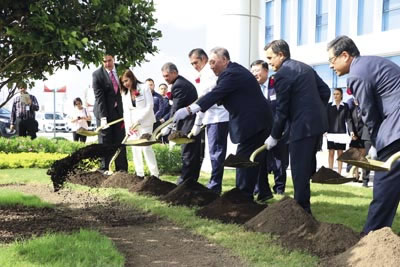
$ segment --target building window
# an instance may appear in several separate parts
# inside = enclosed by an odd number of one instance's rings
[[[334,74],[333,70],[329,68],[329,64],[323,64],[321,65],[317,65],[313,66],[313,68],[324,82],[331,88],[335,87],[334,86],[333,80]]]
[[[400,28],[400,0],[383,0],[383,4],[382,29],[384,31]]]
[[[336,5],[336,36],[343,35],[348,35],[349,31],[349,27],[350,7],[350,1],[338,0],[337,0]]]
[[[315,40],[318,44],[318,42],[323,42],[327,40],[328,19],[328,0],[317,0],[316,7],[316,33]]]
[[[266,4],[265,23],[266,23],[265,28],[265,42],[266,44],[271,42],[273,39],[273,31],[274,29],[273,24],[274,18],[273,13],[274,5],[274,1],[267,1]]]
[[[309,11],[308,13],[309,0],[298,0],[298,25],[299,29],[298,32],[297,41],[298,45],[302,45],[307,44],[308,34],[308,23]]]
[[[282,0],[281,5],[281,39],[285,40],[288,43],[290,43],[290,20],[291,16],[290,15],[290,1],[288,0]]]
[[[358,20],[357,31],[358,35],[362,35],[370,33],[373,31],[373,21],[374,1],[366,0],[359,0],[358,3]]]

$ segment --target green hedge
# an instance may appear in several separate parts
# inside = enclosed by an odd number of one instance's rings
[[[81,148],[85,146],[85,144],[71,141],[64,139],[57,138],[51,139],[44,137],[39,137],[33,140],[28,137],[5,138],[1,137],[0,140],[0,152],[9,153],[33,152],[56,153],[68,154],[72,153]]]
[[[51,139],[40,137],[33,140],[32,139],[24,137],[11,138],[13,139],[0,138],[0,169],[13,168],[49,168],[53,162],[66,156],[85,146],[84,144],[61,139]],[[182,164],[181,161],[180,146],[175,146],[171,148],[167,145],[161,144],[153,145],[159,169],[161,174],[176,174],[180,173]],[[134,167],[132,163],[132,152],[129,146],[127,148],[127,154],[130,172],[134,172]],[[148,168],[145,167],[146,173],[148,174]]]

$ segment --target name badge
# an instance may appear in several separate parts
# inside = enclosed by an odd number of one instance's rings
[[[276,94],[270,96],[270,100],[272,101],[276,100]]]
[[[28,111],[30,110],[30,106],[26,106],[25,108],[27,112]]]

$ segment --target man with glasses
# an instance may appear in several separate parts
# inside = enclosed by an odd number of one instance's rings
[[[277,145],[284,132],[286,123],[289,123],[289,150],[291,169],[294,188],[294,198],[301,207],[307,212],[311,214],[310,197],[310,179],[316,170],[316,155],[322,134],[328,130],[328,124],[326,106],[330,97],[330,89],[310,66],[290,58],[290,52],[288,44],[283,40],[275,40],[265,46],[265,51],[267,62],[275,72],[275,87],[277,104],[271,134],[265,141],[268,151]]]
[[[329,56],[330,67],[340,76],[348,74],[347,82],[347,86],[352,92],[360,107],[363,121],[368,128],[370,134],[372,145],[368,154],[373,158],[377,156],[379,160],[384,161],[388,159],[394,153],[400,151],[400,106],[399,102],[400,94],[400,67],[389,60],[381,57],[373,56],[361,56],[359,51],[353,40],[346,36],[339,36],[330,42],[327,48]],[[373,199],[370,205],[367,220],[361,235],[366,235],[371,231],[392,225],[400,199],[400,161],[396,161],[392,166],[391,170],[387,172],[376,172],[374,178]]]

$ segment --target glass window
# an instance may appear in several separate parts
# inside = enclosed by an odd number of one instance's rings
[[[317,65],[313,66],[314,69],[324,82],[331,88],[333,88],[334,87],[333,82],[333,70],[329,68],[329,64],[324,64],[320,65]]]
[[[336,36],[343,35],[348,35],[349,33],[349,26],[350,6],[350,1],[338,0],[337,0],[336,5]]]
[[[371,33],[373,30],[373,21],[374,1],[368,0],[359,0],[358,3],[358,22],[357,31],[358,35],[361,35]]]
[[[382,20],[383,18],[382,25],[382,30],[385,31],[400,28],[400,0],[383,0],[383,11]]]
[[[328,19],[328,0],[317,0],[316,7],[316,30],[315,35],[316,33],[315,40],[317,42],[323,42],[327,40]]]
[[[302,45],[307,44],[308,32],[308,23],[309,11],[308,13],[309,0],[298,0],[298,28],[299,26],[298,35],[298,45]]]
[[[288,0],[282,0],[281,5],[281,39],[285,40],[288,43],[290,43],[290,1]]]
[[[265,24],[266,22],[265,29],[265,42],[266,44],[272,41],[273,39],[273,28],[274,30],[273,23],[274,17],[273,15],[274,1],[269,1],[265,3],[267,4],[266,5]]]

